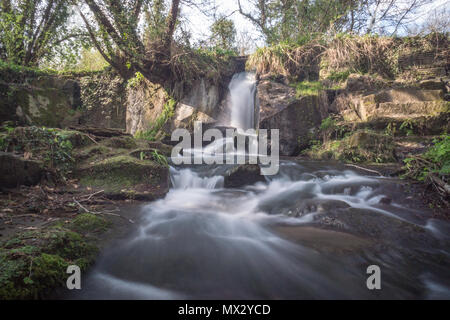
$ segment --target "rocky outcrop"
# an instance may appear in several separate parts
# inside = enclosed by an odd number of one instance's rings
[[[264,129],[276,129],[280,130],[280,155],[289,156],[295,155],[310,144],[310,141],[314,138],[316,129],[320,126],[322,120],[327,114],[327,103],[328,99],[325,92],[320,92],[318,95],[296,98],[294,89],[286,85],[268,80],[263,80],[258,85],[258,96],[260,111],[260,117],[259,128]]]
[[[417,119],[427,117],[435,117],[449,113],[449,102],[444,100],[445,94],[445,87],[443,82],[429,80],[419,83],[416,87],[406,86],[399,82],[392,81],[388,82],[366,76],[352,75],[347,81],[347,86],[345,91],[337,96],[333,102],[330,108],[335,111],[341,114],[346,121],[364,122],[371,121],[376,121],[381,119],[385,122],[391,120],[397,120],[402,121],[408,119]]]

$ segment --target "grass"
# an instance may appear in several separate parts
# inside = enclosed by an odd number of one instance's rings
[[[324,90],[322,84],[318,81],[303,81],[292,85],[296,90],[296,94],[297,98],[304,96],[316,96],[318,95],[320,90]]]

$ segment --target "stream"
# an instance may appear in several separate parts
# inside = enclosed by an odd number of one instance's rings
[[[68,293],[63,299],[435,299],[450,298],[450,223],[429,218],[431,213],[417,206],[417,200],[407,194],[401,182],[389,178],[370,176],[337,163],[283,160],[278,175],[267,176],[265,181],[234,189],[224,188],[224,175],[230,165],[211,165],[171,166],[170,171],[172,188],[164,198],[140,207],[141,219],[135,231],[119,244],[104,251],[91,271],[82,278],[82,290]],[[254,86],[250,75],[236,75],[230,85],[231,99],[231,123],[240,128],[252,128],[254,101]],[[381,290],[368,290],[366,283],[369,276],[366,271],[371,264],[381,268]]]

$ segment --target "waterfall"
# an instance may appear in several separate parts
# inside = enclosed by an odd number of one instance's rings
[[[219,176],[201,177],[195,172],[190,169],[178,169],[171,167],[170,169],[172,185],[174,189],[183,189],[196,188],[207,189],[209,190],[223,187],[224,181],[223,176]]]
[[[231,112],[231,121],[230,125],[233,127],[247,130],[255,127],[254,114],[256,83],[256,78],[254,73],[243,72],[234,75],[229,85],[230,97],[229,108]]]

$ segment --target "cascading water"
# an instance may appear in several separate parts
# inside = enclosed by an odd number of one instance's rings
[[[230,102],[231,120],[230,125],[233,127],[247,130],[255,127],[254,116],[256,81],[255,74],[253,73],[242,72],[234,75],[229,85],[230,97]]]
[[[278,174],[265,183],[261,182],[238,189],[225,189],[223,174],[226,166],[206,166],[176,167],[170,168],[172,188],[165,198],[142,207],[142,220],[136,233],[120,245],[105,251],[84,283],[83,291],[72,293],[68,298],[97,299],[230,299],[373,298],[450,298],[450,280],[448,276],[450,239],[448,235],[450,226],[440,221],[438,228],[433,220],[420,219],[414,208],[408,207],[409,203],[395,181],[383,178],[362,175],[335,164],[283,161]],[[245,73],[234,76],[230,86],[232,105],[232,124],[239,128],[253,128],[253,76]],[[382,267],[382,292],[368,291],[366,268],[373,263]],[[382,201],[387,195],[395,201]]]

